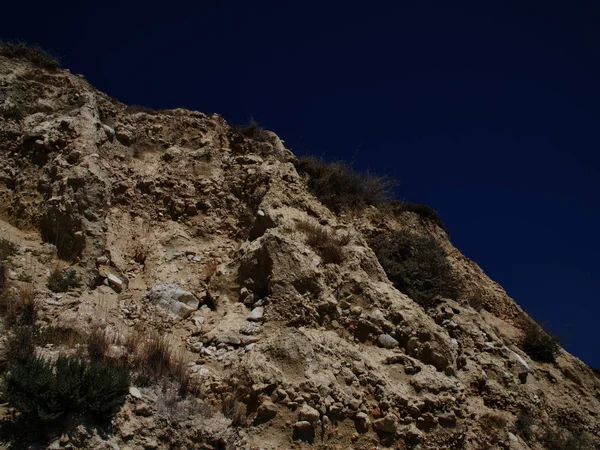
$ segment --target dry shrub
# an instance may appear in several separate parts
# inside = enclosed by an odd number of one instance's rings
[[[189,420],[193,417],[196,419],[209,419],[215,416],[217,412],[214,408],[207,403],[196,398],[190,397],[183,399],[179,394],[178,389],[171,386],[160,390],[157,394],[157,399],[155,404],[156,408],[156,412],[158,416],[165,419],[170,423],[180,423]]]
[[[376,176],[369,173],[361,173],[354,170],[346,163],[341,161],[329,163],[313,157],[303,157],[295,161],[295,165],[298,172],[307,176],[307,185],[310,190],[324,205],[337,214],[345,210],[359,210],[369,206],[379,206],[393,198],[393,188],[397,183],[393,180],[384,176]]]
[[[237,134],[242,135],[259,142],[266,141],[270,140],[270,134],[253,119],[250,119],[249,123],[243,126],[241,125],[235,125],[231,126],[231,131],[234,135]]]
[[[151,115],[156,115],[160,113],[159,111],[149,107],[141,105],[137,105],[133,104],[134,105],[129,105],[125,108],[125,112],[129,114],[144,113]]]
[[[525,326],[524,333],[521,343],[521,348],[533,359],[540,362],[554,362],[560,348],[558,338],[547,333],[541,326],[531,319],[527,319]]]
[[[444,249],[434,238],[405,231],[398,230],[377,236],[370,244],[389,279],[397,289],[406,294],[419,304],[425,308],[433,306],[437,297],[447,297],[455,299],[461,290],[460,280],[454,274]]]
[[[297,223],[297,229],[303,232],[307,237],[307,244],[311,246],[321,257],[325,263],[329,263],[340,264],[343,259],[343,254],[342,247],[346,245],[350,242],[350,234],[339,235],[326,229],[326,228],[307,220],[304,220]]]

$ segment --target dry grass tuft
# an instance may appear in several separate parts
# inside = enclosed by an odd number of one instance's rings
[[[339,235],[326,229],[326,228],[311,221],[304,220],[297,223],[297,229],[303,232],[307,237],[306,243],[312,247],[319,255],[325,263],[329,263],[340,264],[343,260],[343,252],[342,248],[349,243],[351,238],[349,234]]]
[[[498,430],[505,429],[507,424],[507,420],[503,415],[496,413],[491,413],[485,412],[487,413],[482,414],[479,421],[482,426],[483,430]]]
[[[25,285],[19,288],[16,294],[6,292],[0,293],[0,313],[5,319],[8,326],[30,326],[35,324],[37,313],[38,305],[35,298],[36,294],[35,289],[30,285]]]
[[[87,347],[88,355],[92,360],[97,361],[105,361],[109,349],[113,342],[108,335],[106,331],[98,327],[92,331],[87,340]]]
[[[141,228],[141,232],[133,244],[132,259],[139,264],[145,265],[146,261],[152,252],[152,246],[150,240],[150,234],[151,236],[150,227],[145,223]]]
[[[189,393],[194,392],[196,388],[192,381],[187,365],[187,360],[182,354],[178,353],[173,350],[173,344],[164,337],[157,334],[153,334],[142,343],[135,341],[131,343],[133,347],[137,347],[138,351],[135,360],[135,366],[138,372],[137,381],[140,385],[149,385],[162,382],[168,380],[176,381],[179,385],[180,395],[184,396]]]
[[[202,275],[203,279],[205,282],[209,282],[212,277],[215,273],[218,267],[219,263],[213,260],[212,260],[207,262],[204,266],[202,270]]]
[[[227,395],[222,402],[222,411],[224,415],[232,420],[232,426],[246,426],[248,417],[246,405],[242,402],[243,394],[243,390],[238,387],[236,387],[233,392]]]

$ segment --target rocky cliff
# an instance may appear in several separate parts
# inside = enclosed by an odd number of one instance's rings
[[[347,449],[487,449],[600,448],[600,381],[589,367],[560,348],[551,362],[535,361],[522,347],[528,318],[515,302],[475,264],[453,247],[448,235],[435,221],[394,205],[368,206],[333,213],[309,188],[306,173],[298,170],[298,161],[275,134],[257,127],[233,128],[220,116],[181,109],[157,111],[125,106],[93,88],[85,79],[66,70],[45,70],[23,59],[0,57],[0,236],[11,251],[5,251],[3,296],[12,298],[28,291],[36,308],[31,325],[38,334],[48,329],[54,338],[36,342],[36,356],[54,362],[62,354],[91,357],[90,335],[102,335],[107,360],[127,361],[131,371],[131,389],[108,423],[72,419],[35,438],[14,430],[21,413],[11,403],[5,404],[1,438],[18,448],[37,442],[52,448],[189,448],[258,449],[316,448]],[[424,307],[393,286],[373,250],[372,240],[397,230],[433,238],[442,249],[461,288],[452,298],[439,297]],[[151,358],[134,365],[136,348],[158,339],[169,346],[169,358],[178,360],[179,372],[168,369],[150,381],[142,376],[157,367]],[[11,373],[10,343],[18,329],[4,320],[4,372]],[[78,280],[59,289],[48,282],[70,272]]]

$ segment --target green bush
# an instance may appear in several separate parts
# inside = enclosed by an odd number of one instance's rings
[[[459,283],[454,276],[445,251],[433,237],[427,237],[405,231],[394,231],[379,236],[372,241],[371,245],[381,265],[385,271],[389,279],[397,289],[406,294],[423,307],[433,306],[436,297],[446,297],[455,298],[459,291]]]
[[[392,197],[395,182],[387,177],[372,175],[368,173],[364,174],[355,171],[344,162],[334,162],[328,163],[313,157],[304,157],[299,159],[294,163],[298,172],[307,176],[307,185],[310,190],[324,205],[337,214],[345,210],[358,210],[372,205],[377,206],[389,201]]]
[[[57,293],[66,292],[73,287],[77,287],[80,283],[80,278],[77,273],[75,269],[71,268],[62,269],[60,266],[56,266],[51,272],[48,278],[48,288],[52,291]]]
[[[26,60],[39,67],[50,70],[56,70],[59,66],[59,61],[47,52],[38,46],[30,46],[21,42],[17,43],[7,42],[0,42],[0,55],[8,58]]]
[[[47,423],[78,414],[86,414],[99,419],[107,419],[124,400],[129,388],[129,373],[126,369],[115,367],[97,362],[88,363],[84,360],[60,355],[55,366],[40,358],[32,357],[25,360],[14,362],[5,378],[4,395],[10,405],[27,418]]]
[[[19,326],[14,329],[8,340],[7,351],[7,360],[11,362],[25,362],[33,357],[35,350],[35,328],[31,326]]]
[[[521,348],[534,360],[542,362],[554,362],[560,348],[559,343],[557,338],[547,333],[541,326],[531,319],[527,319],[522,340],[521,341]]]

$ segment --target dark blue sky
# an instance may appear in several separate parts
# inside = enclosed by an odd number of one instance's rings
[[[438,210],[451,233],[454,244],[505,287],[509,294],[539,321],[546,321],[553,331],[566,334],[566,348],[591,365],[599,367],[600,286],[600,2],[386,2],[218,2],[105,2],[13,2],[4,6],[0,26],[0,37],[38,43],[60,56],[71,71],[84,74],[96,87],[123,101],[158,108],[183,107],[222,114],[229,122],[244,122],[251,116],[279,134],[295,153],[349,159],[356,153],[356,167],[386,173],[400,178],[399,198],[426,203]]]

